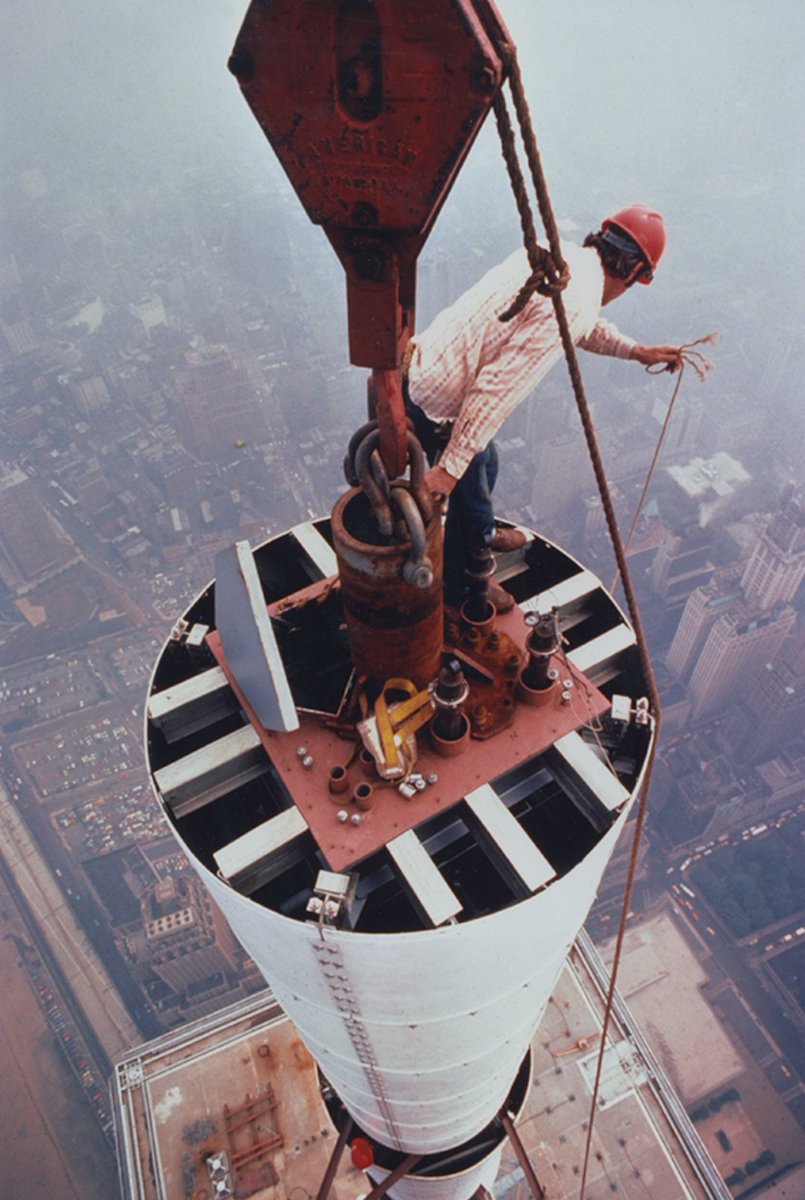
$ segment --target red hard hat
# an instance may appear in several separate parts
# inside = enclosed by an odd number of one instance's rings
[[[651,283],[652,273],[662,256],[666,243],[666,235],[664,219],[660,213],[644,205],[632,205],[618,212],[603,222],[601,227],[605,231],[613,227],[627,233],[638,246],[647,260],[651,270],[644,276],[639,277],[639,282],[646,284]]]

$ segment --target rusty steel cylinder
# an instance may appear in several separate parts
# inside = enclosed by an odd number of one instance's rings
[[[425,551],[433,576],[427,587],[405,580],[404,568],[412,553],[411,540],[390,543],[377,532],[366,495],[360,488],[353,488],[338,500],[332,512],[332,535],[339,573],[343,607],[352,660],[359,675],[364,675],[378,691],[389,678],[406,678],[422,689],[436,677],[440,668],[443,639],[443,539],[440,514],[437,509],[425,525]]]

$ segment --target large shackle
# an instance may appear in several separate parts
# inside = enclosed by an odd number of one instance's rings
[[[429,562],[429,583],[424,587],[422,573],[411,572],[409,564],[414,547],[410,538],[389,542],[379,536],[368,497],[361,488],[352,488],[338,499],[332,513],[332,538],[338,565],[343,609],[352,660],[359,676],[365,676],[378,691],[389,677],[403,677],[423,689],[439,674],[443,641],[443,542],[440,512],[432,512],[429,522],[422,522],[424,556]],[[407,485],[398,483],[394,488],[405,496],[403,507],[415,506]]]

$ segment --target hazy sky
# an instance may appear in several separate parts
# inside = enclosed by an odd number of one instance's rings
[[[666,269],[697,264],[727,277],[781,314],[801,307],[799,248],[805,193],[802,113],[805,109],[805,6],[798,0],[498,0],[518,47],[556,210],[585,224],[634,199],[657,205],[666,213],[671,234]],[[41,0],[36,5],[6,6],[4,17],[3,128],[4,160],[13,167],[66,165],[97,187],[208,156],[210,164],[234,158],[255,173],[275,171],[272,155],[225,65],[247,5],[239,0]],[[504,203],[506,183],[501,167],[500,183],[488,191],[490,204]],[[475,158],[482,159],[493,132],[488,129]]]

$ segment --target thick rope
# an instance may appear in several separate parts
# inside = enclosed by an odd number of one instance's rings
[[[536,291],[543,295],[554,295],[568,284],[569,273],[560,256],[556,258],[553,248],[549,251],[538,243],[529,197],[517,153],[514,133],[503,93],[499,91],[493,103],[503,154],[516,203],[531,273],[506,311],[499,316],[499,321],[508,322],[521,312]]]
[[[659,711],[658,695],[641,622],[634,590],[625,560],[624,549],[586,396],[575,348],[560,291],[555,291],[551,297],[572,384],[617,563],[623,580],[630,616],[636,635],[643,668],[651,693],[650,698],[655,711]],[[516,57],[511,50],[510,81],[515,107],[521,127],[541,216],[551,242],[556,241],[556,250],[552,245],[552,255],[559,254],[559,274],[565,274],[567,269],[561,258],[561,250],[545,178],[538,152]],[[523,226],[528,242],[534,229],[533,218]],[[533,248],[527,244],[530,261]],[[504,146],[504,156],[509,160]]]
[[[638,524],[670,422],[676,400],[680,390],[686,364],[692,366],[701,381],[705,382],[714,365],[701,353],[692,348],[698,345],[715,342],[718,335],[714,332],[680,347],[680,360],[681,364],[673,392],[654,453],[625,543],[625,553],[628,554]],[[647,374],[656,374],[671,369],[665,365],[645,367]],[[610,584],[610,591],[614,591],[621,574],[617,569]]]
[[[592,1143],[594,1124],[617,977],[636,874],[640,843],[645,824],[650,783],[659,732],[660,712],[659,695],[628,565],[585,392],[574,345],[560,290],[552,293],[552,301],[570,377],[619,572],[622,582],[655,722],[655,733],[646,767],[638,806],[627,877],[602,1025],[602,1033],[592,1097],[579,1196],[584,1197]],[[561,273],[566,268],[563,262],[546,182],[539,155],[515,53],[511,48],[510,83],[542,220],[545,226],[555,263]],[[503,151],[508,165],[508,152],[505,144]],[[531,247],[526,243],[531,262]]]
[[[561,243],[550,199],[524,88],[516,52],[512,46],[510,50],[510,87],[532,181],[534,185],[539,211],[552,256],[560,272],[568,280],[569,274],[562,258]]]

